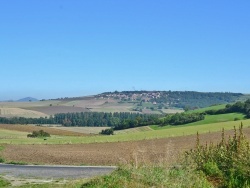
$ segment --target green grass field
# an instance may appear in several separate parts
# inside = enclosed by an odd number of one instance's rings
[[[196,134],[197,132],[202,133],[215,132],[219,131],[223,128],[226,130],[231,130],[235,126],[239,126],[242,121],[244,127],[250,127],[250,119],[246,120],[234,121],[215,123],[207,124],[200,125],[180,126],[169,126],[164,129],[140,132],[136,132],[125,134],[121,134],[109,136],[100,136],[102,135],[87,137],[61,136],[56,136],[52,135],[51,137],[46,140],[39,138],[27,138],[25,133],[21,132],[0,130],[0,136],[2,136],[2,139],[0,139],[0,143],[15,144],[64,144],[87,143],[93,143],[116,142],[127,141],[140,140],[149,139],[162,138],[179,136]]]
[[[217,110],[225,108],[226,104],[220,104],[222,105],[217,105],[204,108],[202,108],[194,110],[187,111],[186,113],[200,113],[204,112],[208,110]]]
[[[186,126],[199,125],[208,124],[224,122],[233,121],[237,118],[237,120],[244,120],[245,116],[244,114],[238,113],[229,113],[227,114],[210,115],[206,115],[204,120],[199,121],[183,125],[178,125],[181,126]],[[172,127],[174,126],[163,126],[161,127],[157,125],[154,125],[150,126],[152,129],[157,130],[167,129]]]
[[[234,121],[235,117],[236,118],[239,120],[243,120],[245,116],[244,114],[238,113],[229,113],[227,114],[211,115],[206,115],[204,120],[192,123],[186,124],[189,125],[198,125],[205,124],[216,123],[221,122]]]

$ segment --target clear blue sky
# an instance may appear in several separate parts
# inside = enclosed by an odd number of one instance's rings
[[[38,99],[89,95],[107,91],[140,90],[182,90],[235,92],[250,93],[249,75],[250,69],[250,1],[219,0],[188,0],[91,0],[1,0],[0,5],[0,73],[1,79],[0,100],[17,99],[28,96],[36,97]]]

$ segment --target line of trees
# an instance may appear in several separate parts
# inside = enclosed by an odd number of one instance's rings
[[[41,117],[39,118],[32,118],[16,117],[7,118],[5,117],[0,117],[0,123],[5,124],[56,124],[56,123],[53,118],[54,117],[46,118]]]
[[[147,125],[153,124],[157,124],[159,122],[159,118],[163,115],[151,114],[144,114],[124,112],[107,113],[101,112],[82,112],[80,113],[65,113],[55,114],[54,117],[44,118],[32,118],[16,117],[10,118],[0,117],[0,123],[9,124],[61,124],[64,126],[92,126],[96,127],[107,126],[117,128],[117,129],[122,128],[128,128]]]
[[[100,112],[81,112],[83,113],[78,113],[56,114],[54,117],[55,122],[56,122],[65,126],[100,126],[98,127],[102,126],[117,127],[122,125],[131,124],[131,126],[146,125],[153,123],[161,117],[160,115],[144,114],[135,113],[123,112],[108,113]]]
[[[190,114],[182,113],[178,113],[171,115],[167,115],[163,118],[162,115],[152,114],[146,114],[123,112],[108,113],[100,112],[92,112],[70,113],[65,113],[55,114],[54,117],[50,116],[49,118],[30,118],[18,117],[8,118],[0,117],[0,123],[9,124],[61,124],[64,126],[92,126],[96,127],[107,126],[111,127],[115,130],[119,130],[124,129],[136,127],[150,125],[181,125],[198,121],[203,120],[205,114],[211,114],[209,115],[237,112],[246,114],[246,118],[250,118],[250,99],[244,102],[237,102],[234,104],[228,104],[224,109],[214,110],[209,110],[202,113],[194,113]]]
[[[250,118],[250,99],[249,99],[244,102],[237,102],[233,104],[227,104],[225,108],[217,110],[209,110],[205,111],[205,114],[213,115],[220,114],[232,113],[236,112],[245,114],[246,116],[246,118]]]
[[[183,113],[177,113],[173,115],[166,115],[166,117],[162,119],[161,123],[162,127],[164,125],[181,125],[185,124],[199,121],[204,119],[205,118],[204,114],[196,113],[189,114]]]

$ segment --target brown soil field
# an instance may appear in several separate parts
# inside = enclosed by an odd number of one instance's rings
[[[146,140],[130,142],[103,143],[83,144],[53,145],[5,145],[5,149],[1,153],[2,157],[9,161],[19,161],[36,164],[53,164],[76,165],[108,165],[127,164],[132,162],[137,163],[142,162],[147,163],[154,162],[167,162],[172,163],[177,159],[180,153],[195,147],[196,139],[196,135],[190,135],[192,136],[187,136],[168,138],[150,140]],[[213,143],[217,142],[221,140],[221,132],[209,133],[200,135],[200,142],[204,144],[213,141]],[[250,128],[246,128],[244,131],[246,137],[250,139]],[[233,131],[226,131],[224,135],[233,135]]]
[[[43,113],[50,115],[53,115],[57,113],[65,113],[82,112],[88,112],[89,110],[85,108],[69,106],[39,106],[41,107],[36,107],[22,108],[25,109],[35,111]]]
[[[0,124],[0,129],[12,130],[24,132],[30,132],[30,133],[34,131],[45,130],[43,131],[47,132],[52,135],[57,135],[74,136],[88,136],[88,134],[73,131],[65,130],[56,129],[51,127],[38,126],[28,125],[22,125],[4,124]]]

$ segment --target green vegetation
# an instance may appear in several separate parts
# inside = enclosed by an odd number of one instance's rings
[[[109,129],[105,129],[100,132],[100,134],[105,135],[113,135],[114,134],[114,130],[111,128]]]
[[[15,144],[63,144],[86,143],[92,143],[115,142],[139,140],[172,137],[179,136],[196,134],[197,130],[201,133],[216,132],[222,130],[223,127],[226,130],[231,130],[234,126],[238,126],[240,122],[238,121],[229,121],[231,122],[226,122],[207,124],[196,126],[198,125],[182,126],[169,126],[163,127],[159,130],[155,130],[140,132],[135,132],[127,134],[107,135],[86,137],[64,136],[57,136],[53,135],[46,140],[39,138],[35,138],[31,139],[27,138],[27,133],[15,131],[1,130],[0,133],[0,138],[2,134],[2,139],[0,139],[0,143]],[[246,126],[250,126],[250,119],[246,120],[241,120]]]
[[[187,124],[188,125],[198,125],[214,123],[225,122],[230,121],[234,121],[235,119],[239,120],[243,120],[245,117],[245,115],[240,113],[229,113],[227,114],[211,115],[205,115],[205,119],[200,121],[195,122]]]
[[[0,163],[4,163],[5,161],[5,160],[0,154]],[[0,153],[4,148],[4,147],[0,145]]]
[[[195,113],[190,114],[182,113],[177,113],[173,115],[167,115],[163,118],[161,120],[161,124],[162,126],[167,125],[181,125],[193,122],[196,122],[204,119],[204,115],[203,114]]]
[[[122,166],[112,173],[112,174],[92,179],[92,180],[82,185],[82,188],[121,187],[125,185],[129,188],[136,187],[213,187],[223,187],[234,188],[239,187],[246,188],[250,186],[250,145],[243,135],[242,124],[238,132],[235,129],[234,136],[226,140],[224,136],[224,131],[222,131],[222,137],[221,142],[215,145],[211,141],[210,145],[206,145],[204,146],[200,145],[199,135],[197,133],[197,140],[196,149],[186,152],[184,159],[180,160],[179,165],[170,165],[163,161],[167,159],[161,159],[159,163],[150,164],[134,159],[126,166]]]
[[[209,110],[217,110],[224,109],[226,106],[226,104],[221,104],[219,105],[213,105],[208,107],[196,109],[194,110],[189,110],[185,113],[202,113]]]
[[[199,121],[191,123],[189,123],[184,125],[180,125],[177,127],[192,126],[198,126],[206,124],[211,124],[223,122],[230,122],[230,124],[234,122],[231,121],[241,120],[244,120],[245,118],[244,114],[238,113],[229,113],[227,114],[209,115],[205,115],[205,116],[204,120]],[[168,125],[166,126],[152,125],[149,127],[155,130],[159,130],[172,128],[172,126]]]
[[[206,92],[184,91],[124,91],[120,92],[117,91],[113,92],[106,92],[96,96],[97,97],[118,99],[122,101],[131,101],[148,102],[153,103],[158,105],[154,106],[151,108],[173,107],[187,109],[192,109],[205,107],[210,106],[216,104],[222,104],[234,102],[241,98],[244,95],[240,93],[218,92]]]
[[[222,131],[222,135],[221,142],[215,145],[213,143],[204,146],[200,145],[199,135],[197,133],[197,140],[196,149],[186,153],[187,159],[191,159],[196,165],[196,170],[201,171],[211,180],[217,182],[219,187],[250,187],[250,144],[247,140],[243,134],[242,123],[238,132],[234,128],[234,136],[226,140],[224,136],[224,130]]]
[[[54,117],[46,118],[28,118],[18,117],[8,118],[0,117],[0,123],[9,124],[60,124],[64,126],[87,126],[91,127],[95,126],[99,127],[106,126],[113,127],[119,129],[130,128],[139,126],[143,126],[151,124],[155,124],[159,119],[160,115],[152,114],[144,114],[125,112],[103,113],[105,112],[83,112],[79,113],[65,113],[55,114]]]
[[[50,134],[42,130],[38,130],[40,131],[33,131],[32,134],[28,134],[27,137],[33,138],[37,138],[37,137],[41,138],[46,137],[50,137]]]
[[[10,182],[6,180],[1,177],[0,178],[0,187],[8,187],[12,184]]]
[[[242,113],[246,115],[246,118],[250,118],[250,99],[246,100],[248,101],[242,102],[235,102],[237,103],[230,105],[232,104],[227,104],[225,107],[225,108],[217,110],[208,110],[203,113],[205,113],[210,115],[221,114],[231,113],[233,112]]]
[[[157,164],[156,165],[150,164],[142,164],[139,166],[133,165],[123,166],[116,170],[112,174],[96,178],[82,185],[81,188],[101,188],[105,187],[114,188],[126,187],[128,188],[151,187],[171,187],[176,188],[183,187],[198,187],[207,188],[212,187],[205,177],[202,173],[197,173],[192,170],[190,171],[183,169],[168,169],[165,165]]]

